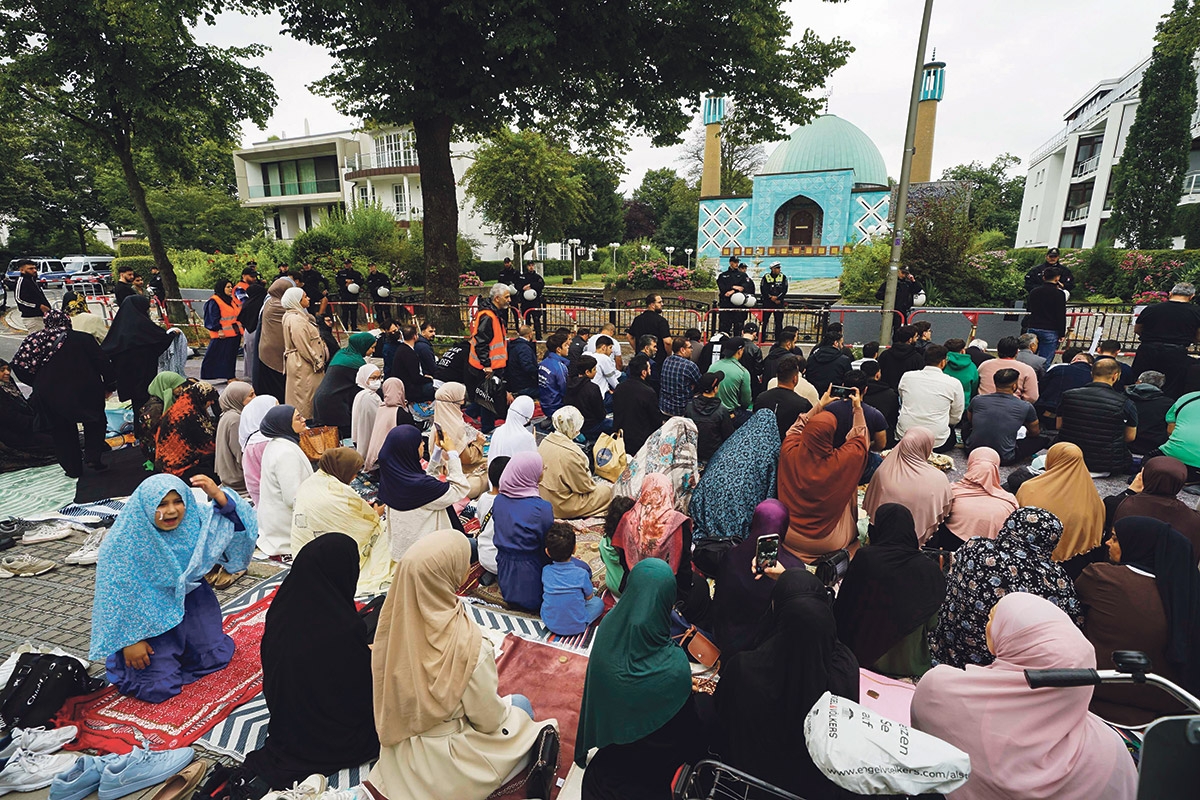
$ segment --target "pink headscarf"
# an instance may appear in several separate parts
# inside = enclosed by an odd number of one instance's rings
[[[365,458],[364,469],[370,473],[378,467],[379,454],[388,433],[396,426],[397,408],[407,406],[406,396],[403,381],[398,378],[388,378],[382,385],[383,404],[376,410],[376,416]]]
[[[1023,674],[1023,669],[1096,668],[1095,649],[1067,615],[1047,599],[1024,593],[1009,593],[996,602],[991,628],[992,648],[997,659],[987,667],[969,665],[963,670],[942,664],[926,674],[917,687],[911,706],[913,727],[944,739],[968,753],[971,760],[971,778],[950,796],[955,800],[1134,800],[1137,793],[1137,770],[1117,733],[1087,710],[1094,690],[1090,687],[1029,689]]]
[[[516,499],[541,497],[538,490],[544,467],[542,457],[536,452],[525,451],[512,456],[501,477],[499,487],[500,493],[508,497]]]
[[[658,558],[668,563],[674,571],[678,568],[682,551],[681,525],[689,518],[674,508],[674,489],[669,477],[660,473],[650,473],[643,478],[640,494],[635,505],[622,516],[612,540],[614,545],[624,551],[626,563],[630,569],[643,559]]]
[[[947,528],[959,538],[965,541],[973,536],[994,539],[1008,517],[1018,506],[1015,496],[1001,488],[999,474],[1000,456],[993,448],[979,447],[970,453],[965,474],[961,480],[951,485],[953,500],[950,515],[945,522]]]
[[[953,497],[948,480],[942,472],[927,462],[935,442],[932,434],[927,428],[910,428],[893,450],[883,461],[872,477],[867,489],[863,507],[873,522],[876,510],[885,503],[898,503],[908,508],[912,514],[918,539],[923,546],[949,513]]]

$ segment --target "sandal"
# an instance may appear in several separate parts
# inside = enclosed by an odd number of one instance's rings
[[[188,800],[199,785],[213,762],[206,760],[195,760],[166,782],[153,797],[152,800]]]

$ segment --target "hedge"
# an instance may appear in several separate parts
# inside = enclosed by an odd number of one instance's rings
[[[136,273],[144,278],[148,278],[151,274],[150,269],[154,266],[155,262],[153,257],[149,255],[123,255],[116,258],[112,261],[113,276],[118,275],[121,268],[127,265],[133,268]]]
[[[127,242],[119,242],[117,245],[117,256],[122,257],[151,256],[151,250],[148,242],[142,241],[129,241]]]

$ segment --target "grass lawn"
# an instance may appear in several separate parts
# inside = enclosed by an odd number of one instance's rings
[[[603,288],[605,282],[604,275],[595,273],[586,273],[581,275],[581,279],[570,285],[579,287],[592,288]],[[563,279],[568,276],[553,275],[544,277],[546,285],[559,286],[563,285]]]

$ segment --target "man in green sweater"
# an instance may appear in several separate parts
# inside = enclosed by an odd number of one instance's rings
[[[719,342],[721,357],[712,366],[708,372],[720,372],[723,376],[718,388],[718,396],[724,406],[732,410],[734,414],[735,423],[739,424],[749,416],[752,405],[752,398],[749,372],[740,362],[745,349],[745,339],[741,337],[727,337]]]
[[[962,339],[950,339],[943,344],[947,350],[947,360],[942,373],[958,380],[963,387],[964,399],[964,408],[969,406],[973,397],[977,395],[980,382],[978,370],[971,356],[966,353],[966,342]],[[963,442],[966,442],[971,428],[968,416],[964,414],[963,420],[955,426],[950,426],[952,435],[955,427],[962,433]]]

